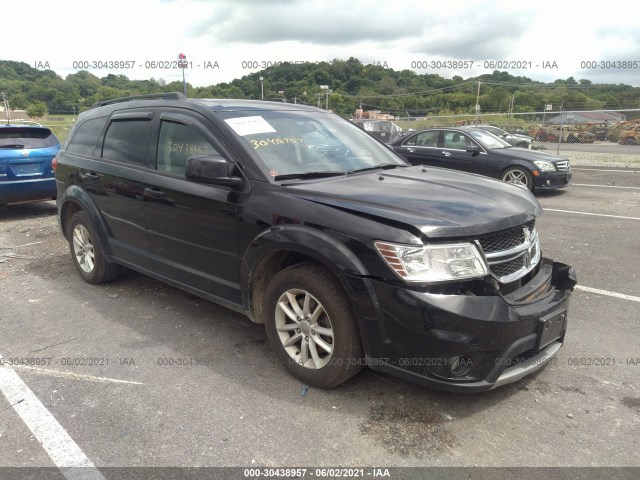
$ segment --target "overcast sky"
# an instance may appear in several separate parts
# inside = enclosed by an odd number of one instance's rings
[[[544,82],[572,76],[577,80],[585,78],[594,82],[623,83],[640,86],[640,68],[616,69],[606,64],[585,71],[581,62],[640,61],[639,7],[637,1],[618,0],[597,2],[549,0],[521,1],[332,0],[100,0],[27,1],[2,2],[3,43],[0,47],[0,59],[23,61],[35,66],[41,61],[62,76],[78,71],[81,61],[135,61],[135,67],[127,70],[87,69],[99,77],[112,73],[121,73],[132,79],[162,78],[169,81],[182,79],[182,70],[153,68],[151,62],[176,60],[179,53],[184,53],[193,66],[186,71],[187,81],[196,86],[212,85],[242,77],[276,61],[318,61],[356,57],[364,63],[380,62],[395,70],[412,69],[420,73],[436,73],[449,78],[456,74],[464,78],[494,71],[488,61],[518,61],[527,68],[501,69]],[[431,68],[430,61],[473,60],[473,67],[456,69]],[[425,62],[429,68],[416,70],[417,62]]]

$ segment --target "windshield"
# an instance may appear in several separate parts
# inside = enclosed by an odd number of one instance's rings
[[[232,129],[255,153],[264,172],[272,177],[278,177],[317,172],[326,173],[348,173],[368,168],[386,166],[407,166],[408,163],[353,124],[333,114],[299,111],[237,111],[228,113],[225,121]]]
[[[468,133],[484,147],[488,149],[493,149],[510,148],[512,147],[509,143],[505,141],[493,134],[489,132],[482,130],[470,130]]]
[[[50,147],[58,144],[58,141],[49,129],[45,128],[26,127],[0,127],[0,148],[10,148],[33,149]]]

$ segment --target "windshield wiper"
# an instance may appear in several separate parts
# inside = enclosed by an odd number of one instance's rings
[[[24,148],[24,145],[22,144],[10,144],[8,145],[0,145],[0,148],[8,148],[6,149],[13,148]]]
[[[345,175],[347,172],[329,171],[320,171],[316,172],[304,172],[278,175],[274,177],[274,180],[303,179],[328,177]]]
[[[366,171],[379,169],[383,169],[385,170],[394,168],[399,167],[406,167],[409,165],[399,164],[380,164],[378,165],[372,166],[354,170],[349,172],[350,173],[354,173]]]

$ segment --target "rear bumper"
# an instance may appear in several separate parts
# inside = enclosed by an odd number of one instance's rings
[[[434,388],[458,392],[475,392],[489,390],[518,380],[538,370],[552,359],[563,343],[567,326],[567,314],[571,292],[575,284],[575,271],[570,267],[543,258],[538,273],[527,284],[507,296],[493,295],[438,294],[412,290],[367,278],[358,290],[349,289],[356,308],[368,366]],[[374,294],[372,302],[364,297],[367,291]]]
[[[0,203],[11,203],[35,200],[39,200],[55,198],[57,194],[56,184],[54,178],[41,178],[37,179],[14,181],[6,181],[0,182]]]

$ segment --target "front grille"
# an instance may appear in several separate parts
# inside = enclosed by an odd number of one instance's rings
[[[513,282],[523,277],[536,267],[540,259],[537,233],[535,227],[535,219],[519,226],[480,236],[477,240],[485,255],[492,275],[501,283],[505,284]]]
[[[522,257],[520,257],[513,260],[504,263],[496,264],[491,266],[491,270],[493,274],[499,277],[504,277],[512,274],[524,267],[524,261]]]
[[[510,249],[522,244],[525,240],[523,227],[533,230],[535,226],[535,219],[523,225],[492,233],[479,237],[478,240],[485,254],[506,250]]]
[[[560,161],[556,162],[556,168],[560,171],[565,171],[569,170],[569,161],[567,160],[563,161]]]

